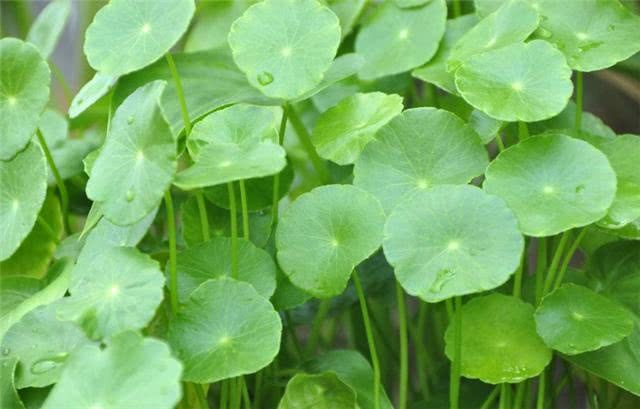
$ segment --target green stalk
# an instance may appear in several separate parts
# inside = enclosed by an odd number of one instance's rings
[[[539,377],[538,389],[537,394],[536,405],[536,409],[544,409],[545,405],[544,406],[545,400],[546,378],[546,370],[547,369],[543,370]]]
[[[522,280],[524,267],[524,260],[525,256],[523,253],[521,260],[521,261],[515,272],[514,278],[513,291],[513,296],[519,298],[521,297]]]
[[[543,294],[544,272],[547,266],[547,253],[548,239],[544,237],[539,237],[537,245],[536,267],[535,276],[535,293],[536,305],[539,304]]]
[[[210,235],[208,219],[204,198],[201,190],[199,189],[195,191],[195,195],[197,203],[201,225],[201,230],[204,241],[208,241],[210,239]]]
[[[241,207],[242,214],[243,232],[243,236],[246,240],[250,240],[249,220],[247,198],[246,190],[244,180],[239,180],[239,184]]]
[[[378,358],[376,350],[375,341],[371,324],[365,295],[359,278],[355,268],[352,273],[352,277],[359,301],[369,349],[374,375],[373,383],[374,405],[374,409],[380,409],[380,400],[381,378],[380,364]]]
[[[407,405],[408,387],[408,344],[406,308],[403,289],[396,280],[396,291],[399,327],[400,353],[399,401],[398,408],[401,409],[406,409]]]
[[[576,71],[576,83],[575,87],[576,91],[575,102],[576,102],[575,123],[575,129],[580,131],[581,127],[582,118],[583,102],[583,73],[580,71]]]
[[[69,221],[69,201],[68,194],[65,183],[60,174],[44,137],[38,128],[36,132],[37,137],[42,148],[57,185],[60,197],[63,216],[63,224],[65,232],[71,233]]]
[[[176,89],[181,111],[186,136],[188,137],[191,131],[191,124],[188,112],[180,77],[173,59],[171,53],[167,52],[165,55],[172,77],[176,86]]]
[[[263,383],[264,371],[266,371],[268,367],[262,370],[258,371],[255,376],[254,389],[253,388],[254,394],[254,409],[260,409],[261,405],[262,392],[263,388]]]
[[[170,300],[173,314],[175,315],[178,309],[177,276],[177,265],[176,256],[177,250],[175,220],[173,202],[169,188],[164,194],[164,198],[166,209],[167,223],[168,227],[169,249],[169,269],[170,277],[169,284]]]
[[[452,11],[453,9],[452,17],[455,18],[459,17],[461,14],[461,5],[460,0],[452,0]]]
[[[234,188],[233,186],[233,182],[227,182],[228,191],[230,212],[231,236],[231,277],[236,279],[238,274],[238,245],[237,241],[238,235],[237,216],[237,212]]]
[[[326,164],[316,151],[306,127],[291,104],[286,107],[290,121],[295,130],[299,140],[303,148],[307,154],[322,184],[328,183],[330,179],[326,165]]]
[[[500,133],[497,133],[495,138],[496,142],[499,152],[501,152],[505,150],[505,146]]]
[[[519,141],[527,140],[526,139],[530,137],[529,136],[528,126],[527,126],[526,122],[520,121],[518,123],[518,137]]]
[[[462,304],[461,297],[457,296],[455,299],[455,325],[454,358],[451,364],[450,385],[450,409],[459,409],[459,396],[461,371],[462,339]]]
[[[244,408],[246,409],[250,409],[251,407],[251,403],[249,394],[246,382],[243,376],[242,379],[242,399],[244,403]]]
[[[193,383],[189,385],[191,385],[195,393],[196,397],[197,398],[199,407],[203,409],[208,409],[208,406],[205,394],[203,389],[205,385],[198,384],[194,383]]]
[[[511,391],[510,387],[508,383],[502,383],[500,389],[500,395],[499,408],[502,409],[509,409],[511,405],[510,402],[510,397]]]
[[[420,302],[418,312],[418,320],[414,342],[416,346],[418,361],[418,378],[421,391],[424,400],[428,399],[430,395],[429,383],[427,378],[428,356],[428,352],[426,348],[423,348],[424,342],[424,336],[427,313],[427,304],[424,302]]]
[[[525,381],[518,383],[516,387],[516,391],[514,399],[513,408],[516,409],[521,409],[523,405],[526,394],[528,382],[526,379]]]
[[[55,242],[56,246],[60,241],[57,235],[54,231],[52,227],[46,221],[42,216],[38,215],[36,220],[38,225],[43,229],[48,237]]]
[[[298,338],[295,332],[295,328],[293,326],[293,322],[290,314],[288,310],[284,310],[284,315],[286,323],[286,327],[293,344],[294,348],[295,356],[296,361],[300,362],[303,355]]]
[[[562,264],[560,268],[559,273],[554,285],[554,288],[558,288],[561,285],[570,262],[579,245],[586,233],[586,229],[582,229],[576,238],[571,245],[564,258]]]
[[[543,290],[543,296],[547,294],[551,288],[556,273],[567,242],[571,232],[569,229],[562,234],[559,244],[555,250],[554,255],[545,280]]]
[[[496,398],[497,398],[500,391],[500,387],[499,386],[495,386],[491,393],[489,394],[481,406],[480,409],[489,409],[493,407],[493,404]]]
[[[330,299],[324,299],[319,302],[318,309],[312,323],[311,331],[306,346],[304,355],[308,357],[316,350],[318,342],[320,338],[321,327],[330,308]]]
[[[272,214],[271,224],[272,228],[277,223],[278,215],[278,210],[280,183],[280,172],[274,175],[273,185],[272,202],[271,216]],[[280,124],[279,131],[279,145],[283,145],[286,130],[287,116],[287,109],[283,105],[283,112]]]

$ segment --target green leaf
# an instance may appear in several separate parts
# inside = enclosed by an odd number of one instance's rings
[[[219,0],[203,2],[199,4],[196,18],[187,35],[184,47],[185,52],[195,52],[227,46],[227,36],[233,22],[242,15],[247,8],[256,2],[256,0]]]
[[[363,57],[354,53],[349,53],[338,56],[333,62],[329,68],[325,73],[319,84],[309,91],[296,98],[294,102],[300,102],[309,98],[319,93],[334,84],[356,74],[361,69],[365,62]]]
[[[376,132],[403,110],[402,98],[398,95],[388,95],[378,92],[373,93],[358,93],[344,99],[335,106],[324,112],[317,120],[312,136],[312,141],[321,157],[342,165],[354,163],[366,145],[373,140]]]
[[[279,265],[294,285],[319,298],[329,298],[343,292],[354,268],[362,261],[369,257],[382,243],[382,226],[384,222],[384,212],[378,201],[369,193],[350,185],[329,185],[320,187],[298,197],[292,205],[286,209],[279,222],[276,237],[277,256]]]
[[[6,358],[2,357],[0,360],[0,406],[4,409],[25,409],[24,405],[20,399],[14,383],[14,377],[18,361],[15,357],[11,358]]]
[[[454,71],[473,56],[526,40],[529,36],[538,26],[540,18],[534,7],[522,0],[507,1],[496,11],[487,17],[481,20],[472,28],[467,31],[455,44],[447,61],[447,67],[449,71]],[[504,66],[503,69],[508,70],[509,66]]]
[[[24,301],[42,289],[43,285],[41,280],[32,277],[24,276],[4,276],[0,276],[0,319],[4,320],[5,315],[12,311]]]
[[[177,42],[187,29],[195,9],[194,0],[167,0],[145,1],[112,0],[97,12],[85,35],[84,52],[91,67],[104,74],[119,76],[147,66],[163,56]]]
[[[277,408],[279,409],[315,408],[318,409],[357,409],[356,398],[355,392],[341,381],[335,374],[328,372],[317,374],[307,374],[301,373],[297,374],[288,382],[283,396]]]
[[[423,66],[414,70],[411,75],[421,80],[430,83],[448,92],[454,94],[458,93],[454,80],[454,73],[447,71],[447,61],[455,44],[467,31],[477,23],[478,19],[472,14],[468,14],[454,19],[447,20],[445,32],[436,54]]]
[[[337,51],[341,36],[338,18],[331,10],[314,0],[291,0],[285,5],[279,0],[266,0],[249,8],[231,27],[228,40],[236,64],[246,75],[249,82],[269,97],[287,100],[293,100],[318,85],[329,67]]]
[[[69,0],[55,0],[51,2],[41,11],[33,22],[27,36],[26,40],[38,48],[44,59],[49,58],[56,46],[63,31],[70,13],[71,5]]]
[[[0,270],[3,275],[27,275],[37,277],[42,277],[46,272],[52,259],[55,250],[63,232],[62,214],[59,202],[56,196],[52,192],[46,196],[46,198],[38,215],[38,220],[31,231],[11,257],[5,260],[0,263]]]
[[[99,202],[105,217],[115,224],[124,225],[133,224],[141,219],[156,207],[169,187],[176,169],[176,143],[160,106],[160,97],[164,88],[164,82],[157,81],[141,87],[129,97],[117,110],[113,118],[108,137],[93,166],[86,190],[88,196],[93,200]]]
[[[360,78],[368,80],[407,71],[424,64],[436,53],[440,40],[445,32],[446,10],[445,0],[431,0],[424,6],[412,8],[399,8],[392,2],[385,2],[379,5],[372,16],[364,22],[356,38],[355,47],[356,52],[364,57],[366,61],[365,65],[360,72]]]
[[[373,380],[373,372],[369,363],[359,352],[352,350],[332,350],[303,363],[304,369],[312,373],[320,373],[325,372],[335,373],[338,379],[355,391],[356,393],[358,407],[362,409],[374,409]],[[392,409],[393,407],[383,389],[380,396],[380,409]]]
[[[106,348],[102,349],[97,345],[87,345],[75,351],[68,359],[60,379],[50,393],[41,409],[58,409],[63,407],[69,409],[99,408],[104,409],[140,408],[171,409],[179,402],[181,394],[180,382],[181,364],[171,356],[169,348],[164,342],[150,338],[144,338],[135,332],[128,332],[115,337],[107,343]]]
[[[212,113],[196,124],[189,139],[188,147],[195,164],[176,175],[175,185],[185,190],[215,185],[242,179],[262,177],[278,173],[286,166],[285,151],[278,143],[278,128],[282,111],[274,107],[263,107],[241,104]]]
[[[322,0],[337,16],[340,22],[341,30],[341,35],[343,39],[350,34],[354,26],[357,22],[366,4],[366,0]]]
[[[224,237],[214,237],[209,241],[198,244],[179,253],[177,259],[178,283],[178,295],[181,302],[186,302],[191,293],[205,281],[231,275],[231,239]],[[267,299],[274,293],[276,286],[276,266],[270,255],[266,251],[259,248],[249,241],[242,239],[238,239],[238,264],[237,279],[251,284],[260,295]]]
[[[538,35],[546,39],[564,53],[570,66],[577,71],[594,71],[610,67],[618,62],[625,60],[640,50],[640,18],[617,0],[581,1],[582,2],[570,1],[540,0],[538,4],[538,11],[543,17]]]
[[[5,161],[9,160],[26,147],[35,131],[42,113],[49,99],[50,70],[47,64],[35,46],[14,38],[2,38],[0,42],[0,94],[0,116],[3,120],[0,124],[0,160]]]
[[[242,102],[258,104],[277,105],[277,102],[266,97],[248,83],[245,76],[239,70],[235,64],[228,49],[224,48],[205,52],[175,54],[173,58],[180,77],[184,95],[190,120],[194,122],[213,111],[227,106]],[[167,81],[167,85],[161,99],[161,105],[175,136],[183,129],[184,123],[176,87],[166,61],[161,60],[146,68],[120,78],[113,94],[113,106],[117,106],[138,88],[146,84],[150,81],[159,79]]]
[[[571,71],[561,53],[547,42],[540,40],[535,40],[528,43],[517,43],[476,55],[467,60],[455,73],[455,84],[461,95],[469,104],[495,118],[506,121],[538,121],[552,117],[560,113],[565,107],[572,93]]]
[[[101,252],[91,259],[86,259],[76,265],[72,272],[69,291],[71,296],[65,298],[58,308],[58,317],[67,320],[73,320],[80,324],[91,338],[107,338],[127,330],[135,330],[143,328],[150,321],[163,298],[164,278],[157,262],[135,248],[121,247],[114,247]]]
[[[484,144],[487,144],[496,138],[497,133],[504,127],[504,122],[492,118],[481,111],[476,109],[474,109],[471,113],[468,119],[469,124],[476,132]]]
[[[16,251],[32,229],[45,199],[47,187],[47,172],[44,154],[38,144],[30,143],[26,149],[8,161],[0,160],[0,179],[2,183],[2,193],[0,197],[0,229],[2,236],[0,243],[0,260],[6,260]]]
[[[77,117],[110,91],[118,80],[118,77],[97,72],[90,81],[86,83],[74,97],[69,107],[68,112],[70,118],[75,118]]]
[[[209,383],[258,371],[270,363],[278,353],[282,327],[279,315],[265,298],[261,297],[252,286],[246,283],[226,278],[207,281],[196,289],[174,319],[170,323],[168,339],[173,349],[185,366],[183,381],[202,383]]]
[[[566,284],[544,297],[535,314],[537,332],[549,347],[569,355],[573,355],[599,349],[605,346],[613,344],[628,336],[633,331],[633,317],[627,310],[618,303],[607,298],[587,288],[572,284]]]
[[[507,383],[517,383],[540,374],[552,359],[552,352],[544,344],[535,331],[534,310],[532,306],[515,297],[495,293],[490,295],[474,298],[462,307],[462,329],[461,372],[463,376],[492,384]],[[453,355],[456,324],[454,321],[448,328],[445,334],[445,353],[451,360]]]
[[[482,174],[488,163],[487,153],[476,133],[457,116],[449,112],[432,108],[415,108],[403,112],[378,131],[376,139],[367,145],[356,163],[354,170],[354,184],[374,194],[381,202],[386,212],[390,212],[402,198],[435,185],[467,183],[474,177]]]
[[[528,124],[529,132],[534,135],[550,130],[575,129],[576,105],[573,101],[569,101],[564,110],[559,114],[547,120],[536,122]],[[598,117],[588,112],[582,111],[581,131],[594,135],[607,138],[612,138],[616,136],[615,132],[609,127]]]
[[[7,331],[2,341],[2,347],[3,355],[17,358],[19,362],[15,384],[18,388],[33,387],[43,387],[57,382],[65,362],[71,352],[77,347],[89,342],[82,330],[72,322],[58,320],[56,316],[57,302],[37,308],[27,314]]]
[[[405,8],[417,7],[422,6],[426,4],[432,0],[393,0],[393,1],[398,7]]]
[[[395,267],[396,278],[407,292],[428,302],[437,302],[453,297],[493,289],[506,282],[519,265],[524,245],[524,240],[518,229],[514,215],[501,199],[487,194],[477,187],[464,185],[459,186],[443,185],[416,193],[398,204],[390,214],[385,227],[384,253],[389,263]]]
[[[616,188],[616,179],[615,174],[605,155],[588,143],[560,134],[547,134],[530,138],[511,147],[500,154],[487,168],[484,188],[487,192],[502,197],[518,218],[521,231],[526,235],[538,237],[549,236],[577,227],[585,226],[600,219],[606,214],[614,199]]]
[[[279,267],[276,272],[276,289],[271,299],[272,304],[276,310],[281,311],[289,310],[299,306],[305,303],[313,297],[301,289],[292,284],[289,279]]]

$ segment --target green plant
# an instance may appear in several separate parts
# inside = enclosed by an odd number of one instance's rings
[[[112,0],[98,10],[89,5],[82,52],[95,73],[70,101],[69,87],[52,54],[74,8],[69,0],[53,0],[30,22],[29,2],[2,2],[3,15],[12,17],[0,42],[0,362],[1,408],[224,408],[519,408],[576,407],[578,393],[586,395],[590,408],[637,407],[640,397],[640,136],[617,133],[583,108],[584,73],[627,64],[635,75],[640,47],[640,18],[617,0],[478,0],[462,3],[458,0],[248,0],[201,2],[190,0]]]

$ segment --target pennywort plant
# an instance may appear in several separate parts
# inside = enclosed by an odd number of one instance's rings
[[[111,0],[104,4],[53,0],[31,20],[29,2],[2,2],[4,36],[0,41],[0,362],[0,407],[10,409],[238,408],[327,409],[487,408],[637,407],[640,398],[640,136],[619,134],[585,109],[582,101],[597,77],[583,74],[600,70],[633,88],[640,48],[640,20],[631,3],[614,0],[450,0],[217,0]],[[79,69],[68,83],[55,48],[71,15],[87,18],[78,32],[91,73],[86,79]]]

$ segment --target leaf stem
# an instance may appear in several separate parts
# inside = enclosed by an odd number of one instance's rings
[[[312,327],[305,349],[304,356],[309,356],[316,350],[318,342],[320,335],[322,325],[326,316],[329,311],[331,303],[329,299],[324,299],[319,302],[318,309],[312,323]]]
[[[427,376],[428,360],[428,350],[423,347],[424,343],[424,336],[427,314],[427,303],[420,301],[418,309],[417,326],[412,336],[417,347],[418,373],[418,379],[422,395],[424,400],[428,399],[430,395],[430,390]]]
[[[195,191],[195,195],[197,203],[201,225],[201,230],[204,241],[209,241],[210,237],[209,225],[208,220],[204,198],[201,190],[199,189]]]
[[[453,12],[452,14],[453,18],[456,18],[460,16],[461,14],[461,7],[460,0],[452,0],[452,8]]]
[[[526,394],[528,384],[528,380],[523,381],[517,384],[516,389],[513,406],[514,409],[521,409],[523,405],[525,396]]]
[[[233,182],[228,182],[227,185],[228,189],[229,201],[230,212],[231,242],[231,277],[236,279],[238,274],[238,245],[237,240],[238,236],[237,215],[237,209],[235,197],[235,193],[233,185]]]
[[[71,233],[69,221],[69,201],[68,194],[65,183],[61,176],[53,158],[52,154],[40,129],[36,129],[36,133],[37,137],[44,153],[49,166],[54,176],[60,197],[63,215],[63,224],[65,232]]]
[[[228,395],[230,379],[223,379],[220,385],[220,401],[219,405],[220,409],[227,409],[228,407]]]
[[[278,207],[280,195],[280,172],[274,175],[273,183],[272,202],[271,216],[272,214],[271,224],[272,228],[277,223],[278,215]],[[279,145],[283,145],[286,129],[287,117],[287,110],[285,105],[282,108],[283,111],[280,124],[279,131]]]
[[[406,409],[407,405],[408,387],[408,345],[407,322],[407,316],[404,294],[403,290],[398,281],[396,281],[396,291],[399,327],[400,353],[400,366],[399,389],[399,400],[398,409]]]
[[[296,361],[301,362],[302,356],[303,356],[299,341],[293,326],[293,321],[290,312],[287,310],[284,311],[284,316],[286,324],[286,328],[290,336],[294,348],[295,356]]]
[[[461,367],[462,345],[462,304],[461,297],[457,296],[454,300],[455,306],[455,322],[454,327],[455,331],[454,350],[454,357],[451,364],[450,385],[450,409],[459,409],[459,397],[460,379]]]
[[[510,387],[508,383],[502,383],[500,389],[500,395],[499,408],[502,409],[509,409],[510,407],[510,391],[511,393]]]
[[[536,403],[536,409],[544,409],[545,405],[544,406],[545,400],[546,378],[546,370],[547,369],[543,370],[539,377],[537,396]]]
[[[527,122],[519,121],[518,124],[518,137],[519,141],[523,141],[529,138],[529,134],[528,127],[526,123]]]
[[[186,101],[183,90],[180,77],[171,53],[167,52],[165,55],[171,74],[175,84],[183,121],[186,136],[188,137],[191,132],[191,124],[187,108]]]
[[[586,233],[586,229],[582,229],[569,248],[569,249],[565,255],[556,280],[553,288],[558,288],[562,283],[569,264],[573,256]]]
[[[576,82],[575,87],[576,91],[575,100],[576,104],[575,121],[575,129],[580,131],[581,127],[583,106],[583,73],[580,71],[576,71]]]
[[[244,180],[239,180],[238,185],[239,183],[240,196],[242,216],[243,230],[243,237],[247,240],[251,239],[250,238],[249,216],[248,212],[247,195]]]
[[[547,251],[548,239],[545,237],[540,237],[537,241],[536,269],[535,274],[535,295],[536,305],[539,304],[543,294],[544,272],[547,267]]]
[[[293,106],[287,105],[286,107],[290,121],[295,131],[302,146],[310,160],[322,184],[328,183],[330,179],[326,166],[326,164],[316,151],[306,127],[298,115]]]
[[[170,190],[169,188],[165,193],[164,196],[166,211],[168,229],[169,247],[169,270],[170,276],[169,287],[171,307],[174,315],[178,312],[178,296],[177,289],[178,285],[177,280],[177,267],[176,252],[177,252],[175,219],[174,212],[174,208]]]
[[[480,408],[481,409],[489,409],[493,407],[493,403],[498,396],[498,395],[500,391],[500,386],[495,386],[491,393],[489,394],[485,400]]]
[[[361,283],[355,268],[352,273],[352,277],[354,285],[359,301],[369,349],[374,375],[373,383],[374,405],[374,409],[380,409],[380,400],[381,378],[380,364],[378,358],[373,332],[365,296]]]
[[[500,133],[498,131],[495,138],[496,142],[499,152],[501,152],[505,150],[505,146]]]
[[[524,253],[521,257],[521,261],[517,268],[515,272],[514,278],[513,291],[513,296],[519,298],[521,297],[522,280],[524,267],[524,259],[525,255]]]
[[[544,285],[542,293],[543,296],[547,294],[551,288],[551,286],[554,281],[555,275],[556,273],[567,242],[571,233],[570,229],[562,233],[562,235],[553,256],[552,261],[547,274],[545,278]]]

